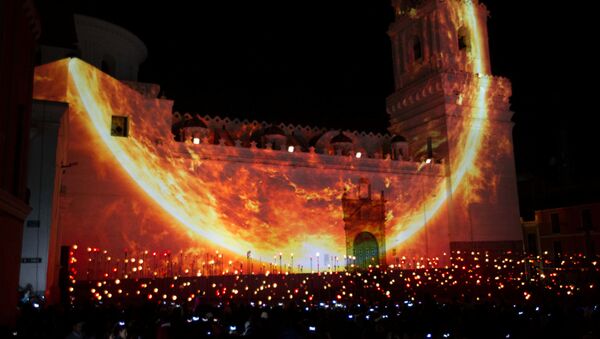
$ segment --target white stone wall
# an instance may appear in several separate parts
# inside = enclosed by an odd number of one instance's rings
[[[113,66],[111,75],[120,80],[136,81],[138,76],[139,66],[147,57],[147,51],[146,47],[142,41],[130,32],[120,27],[105,21],[90,17],[76,14],[74,17],[78,41],[78,45],[82,59],[100,69],[104,59]]]

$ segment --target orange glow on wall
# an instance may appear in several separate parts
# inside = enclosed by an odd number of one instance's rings
[[[360,178],[368,178],[375,192],[383,191],[386,198],[386,240],[387,256],[435,256],[448,251],[452,206],[463,204],[458,200],[477,201],[479,182],[493,180],[493,165],[489,159],[513,150],[510,143],[488,148],[492,131],[488,121],[488,101],[491,96],[484,44],[477,13],[470,2],[453,2],[455,16],[452,20],[467,22],[470,28],[473,58],[469,63],[470,73],[484,76],[473,78],[460,103],[463,115],[472,117],[450,127],[448,138],[461,146],[446,164],[370,159],[360,152],[348,157],[302,152],[295,149],[274,150],[206,144],[196,140],[192,143],[175,142],[170,134],[172,101],[144,97],[124,84],[78,59],[68,59],[37,67],[35,74],[34,99],[68,102],[69,160],[80,164],[64,171],[60,204],[62,243],[105,248],[115,251],[173,250],[199,254],[221,250],[229,255],[269,262],[274,255],[294,253],[295,262],[307,267],[312,259],[323,260],[324,255],[341,258],[346,255],[341,197],[346,192],[355,191]],[[128,137],[111,136],[112,116],[128,116]]]

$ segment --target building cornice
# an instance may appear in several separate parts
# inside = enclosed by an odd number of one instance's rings
[[[316,153],[312,150],[308,152],[288,152],[284,150],[263,149],[254,147],[249,148],[232,146],[205,144],[196,145],[179,143],[181,157],[190,159],[192,167],[194,161],[214,161],[233,162],[284,167],[298,167],[333,170],[386,173],[395,174],[401,173],[406,174],[437,176],[441,177],[445,176],[445,164],[427,164],[427,170],[422,169],[423,163],[414,161],[393,160],[388,157],[380,159],[372,158],[358,158],[351,156],[332,155]]]

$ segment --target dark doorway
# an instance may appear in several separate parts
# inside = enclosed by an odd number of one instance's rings
[[[379,257],[378,244],[376,239],[371,233],[367,232],[361,232],[355,237],[354,242],[354,255],[356,258],[356,265],[360,268],[366,268],[370,265],[374,266],[379,264]]]

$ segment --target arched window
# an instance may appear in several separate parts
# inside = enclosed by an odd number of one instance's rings
[[[421,41],[419,37],[417,36],[416,35],[413,39],[413,55],[414,61],[421,61],[423,57],[423,54]]]
[[[462,27],[460,27],[457,33],[458,45],[459,50],[469,52],[470,50],[470,41],[468,31],[463,25]]]

